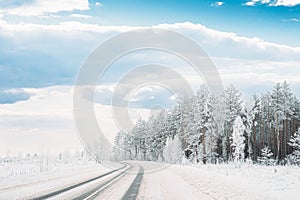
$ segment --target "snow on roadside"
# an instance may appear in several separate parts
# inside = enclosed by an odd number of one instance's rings
[[[201,165],[176,165],[172,164],[167,167],[162,167],[166,164],[153,162],[141,161],[137,163],[146,169],[142,182],[138,199],[183,199],[180,197],[188,197],[185,199],[192,199],[245,200],[282,200],[280,199],[298,200],[300,193],[300,167],[294,166],[265,166],[243,163],[233,164],[235,163],[211,165],[213,164]],[[151,168],[156,170],[146,170]]]
[[[98,176],[103,173],[110,171],[112,169],[100,164],[96,164],[94,163],[78,164],[65,164],[51,163],[50,171],[46,171],[28,174],[20,174],[12,176],[4,177],[0,178],[0,199],[11,199],[22,198],[26,197],[40,193],[41,194],[70,185]],[[31,165],[26,166],[24,163],[17,163],[12,166],[8,169],[21,170],[26,170],[27,167],[31,168]],[[117,168],[123,166],[123,165],[116,163],[115,166]]]
[[[217,199],[288,199],[290,200],[299,198],[300,192],[300,168],[296,166],[264,166],[248,164],[233,164],[210,165],[206,165],[184,166],[185,170],[182,169],[182,166],[174,165],[169,169],[179,175],[193,186],[196,190],[200,190]]]

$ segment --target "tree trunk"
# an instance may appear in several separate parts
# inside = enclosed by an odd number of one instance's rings
[[[270,116],[268,111],[268,147],[271,148],[271,133],[270,120]]]
[[[253,158],[255,162],[256,160],[257,157],[256,156],[256,127],[254,123],[253,130]]]
[[[202,159],[204,165],[205,163],[206,165],[206,139],[205,132],[205,128],[202,128],[203,140],[203,161]]]
[[[276,128],[277,142],[277,160],[281,159],[280,158],[280,134],[278,120],[278,113],[276,113]]]

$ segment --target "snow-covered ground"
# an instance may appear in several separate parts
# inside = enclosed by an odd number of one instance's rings
[[[227,197],[230,199],[247,199],[255,199],[251,197],[255,197],[258,199],[299,199],[300,193],[300,167],[294,166],[268,166],[241,164],[223,164],[221,165],[198,165],[196,170],[191,167],[185,171],[190,171],[190,173],[182,172],[182,176],[186,175],[190,183],[196,188],[206,191],[219,199]],[[196,174],[191,177],[190,174]],[[208,180],[206,181],[200,181],[202,180]],[[214,193],[219,193],[215,195]]]
[[[264,166],[241,164],[223,164],[221,165],[198,165],[190,166],[172,165],[155,173],[146,173],[144,177],[139,195],[140,199],[224,199],[240,199],[244,200],[263,199],[299,199],[300,193],[300,167],[290,166]]]
[[[35,162],[27,162],[23,163],[3,163],[0,167],[0,171],[2,176],[0,178],[0,199],[16,199],[22,197],[28,197],[46,193],[55,190],[92,178],[106,172],[111,171],[111,169],[105,166],[93,162],[84,164],[72,164],[50,163],[47,171],[43,170],[39,172],[40,165]],[[114,166],[117,168],[123,166],[118,163],[113,163],[108,166]]]
[[[98,196],[99,199],[120,199],[129,188],[141,166],[144,170],[142,181],[139,188],[138,199],[238,199],[242,200],[265,199],[299,199],[300,193],[300,167],[292,166],[264,166],[249,164],[239,164],[199,165],[170,165],[161,163],[141,161],[128,161],[133,167],[129,172],[114,183]],[[2,176],[0,179],[0,199],[13,199],[27,197],[34,195],[40,194],[70,185],[112,170],[111,168],[99,164],[91,163],[78,165],[62,164],[51,167],[49,171],[31,173],[28,174],[16,173],[12,176]],[[90,189],[114,176],[113,174],[101,180],[91,183],[76,191],[81,193]],[[20,170],[24,167],[28,169],[29,166],[20,165],[13,168]],[[118,163],[110,163],[109,166],[121,167],[122,165]],[[1,165],[0,169],[2,174],[5,167]],[[69,195],[73,192],[69,190]]]

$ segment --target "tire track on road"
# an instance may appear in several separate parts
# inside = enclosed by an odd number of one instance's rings
[[[132,168],[133,166],[129,164],[126,164],[130,166],[129,168],[122,172],[123,173],[118,174],[112,178],[107,181],[103,183],[83,194],[75,198],[72,199],[74,200],[87,200],[94,199],[108,187],[116,181],[125,175],[128,171],[128,170]]]
[[[29,199],[33,200],[41,200],[50,198],[63,193],[67,191],[71,190],[78,187],[93,181],[106,176],[122,169],[126,167],[126,165],[123,166],[123,167],[116,169],[106,173],[93,178],[87,180],[70,186],[65,188],[63,188],[59,190],[54,191],[44,195],[32,198]]]
[[[138,173],[132,184],[131,184],[129,188],[126,192],[122,199],[123,200],[135,200],[137,197],[141,183],[143,177],[144,171],[143,167],[141,165]]]

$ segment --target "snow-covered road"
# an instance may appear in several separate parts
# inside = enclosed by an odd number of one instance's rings
[[[110,166],[123,169],[112,172],[112,169],[101,165],[92,165],[58,173],[46,173],[30,177],[19,176],[0,179],[0,199],[26,199],[40,197],[69,187],[70,188],[56,195],[51,196],[51,199],[158,199],[237,199],[243,200],[263,199],[298,199],[300,194],[300,167],[285,167],[281,166],[271,167],[267,167],[252,165],[235,165],[231,164],[217,165],[205,165],[193,166],[171,165],[160,163],[141,161],[125,161],[125,166],[119,163],[110,163]],[[92,179],[94,177],[100,178],[81,184],[85,181]],[[77,185],[75,188],[69,186]]]

